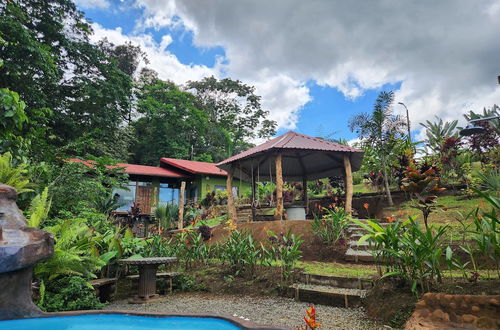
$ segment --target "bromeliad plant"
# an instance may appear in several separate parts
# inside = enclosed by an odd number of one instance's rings
[[[401,189],[410,193],[414,200],[413,207],[422,211],[425,227],[428,228],[428,218],[431,212],[444,206],[441,205],[437,205],[438,196],[435,194],[446,190],[446,188],[439,187],[439,179],[434,168],[430,168],[422,172],[413,168],[409,167],[406,172],[406,176],[402,181]]]

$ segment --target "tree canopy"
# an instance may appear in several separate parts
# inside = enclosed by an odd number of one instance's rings
[[[0,6],[0,59],[4,65],[0,67],[1,109],[0,118],[8,118],[2,123],[1,152],[19,150],[36,160],[75,156],[111,157],[125,161],[156,165],[160,157],[168,157],[212,161],[219,161],[248,147],[254,138],[272,136],[275,131],[276,123],[267,119],[268,112],[262,109],[259,96],[255,94],[254,87],[229,78],[219,80],[213,77],[191,82],[185,88],[159,78],[157,73],[146,67],[148,59],[140,47],[129,42],[118,46],[105,38],[96,44],[89,41],[93,32],[83,13],[69,0],[12,0]]]

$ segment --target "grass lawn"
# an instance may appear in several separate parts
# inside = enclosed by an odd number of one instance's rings
[[[371,186],[364,183],[360,183],[360,184],[353,185],[353,192],[354,194],[371,193],[377,192],[378,191]]]
[[[321,275],[335,276],[344,277],[370,277],[374,275],[377,275],[377,271],[375,265],[355,264],[345,264],[333,262],[304,261],[303,261],[299,261],[297,265],[298,268],[303,268],[305,273]]]
[[[304,261],[299,261],[296,267],[304,269],[304,273],[320,275],[344,277],[353,277],[368,278],[378,276],[378,273],[375,265],[371,265],[351,263],[347,264],[332,262]],[[481,279],[497,279],[498,277],[496,270],[492,269],[487,270],[481,269],[479,271]],[[443,267],[442,272],[443,277],[450,278],[463,278],[463,273],[458,270],[454,270],[450,271]],[[466,276],[470,276],[472,269],[466,269]],[[385,269],[382,265],[382,271],[385,272]]]

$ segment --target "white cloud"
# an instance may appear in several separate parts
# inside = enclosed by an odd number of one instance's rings
[[[214,75],[218,76],[218,67],[211,68],[201,65],[186,65],[181,63],[175,55],[171,53],[166,49],[172,41],[171,35],[164,35],[160,43],[155,42],[152,36],[148,34],[130,35],[125,35],[121,28],[111,29],[106,29],[94,22],[92,26],[94,33],[91,41],[96,42],[106,37],[110,41],[116,44],[122,44],[129,41],[136,45],[139,45],[147,55],[150,62],[148,66],[158,72],[160,78],[173,81],[178,84],[183,84],[190,80],[198,80],[204,77]]]
[[[180,16],[184,26],[194,32],[196,45],[206,47],[218,45],[224,47],[228,61],[225,71],[232,77],[255,83],[263,98],[263,103],[270,108],[273,118],[280,122],[280,127],[294,127],[299,109],[310,99],[305,81],[314,80],[323,85],[338,88],[347,98],[356,99],[367,89],[377,88],[387,83],[403,82],[396,98],[408,106],[414,131],[419,129],[418,123],[437,115],[445,119],[456,119],[469,110],[479,110],[500,100],[500,88],[495,79],[500,73],[500,45],[498,39],[500,28],[500,0],[475,1],[471,0],[411,1],[388,0],[382,1],[349,1],[257,0],[253,1],[137,0],[137,6],[144,8],[143,26],[158,26]]]
[[[76,4],[83,8],[90,9],[105,9],[109,7],[110,3],[106,0],[75,0]]]
[[[129,35],[124,34],[121,28],[107,29],[96,23],[92,23],[93,32],[92,41],[96,42],[106,37],[115,44],[122,44],[128,41],[140,46],[145,51],[150,62],[148,66],[158,72],[160,78],[167,79],[179,84],[183,84],[190,80],[198,80],[212,75],[220,78],[228,75],[228,64],[222,64],[226,58],[218,58],[213,68],[202,65],[186,65],[180,62],[176,56],[166,49],[172,41],[172,36],[167,34],[163,35],[160,43],[156,42],[150,34],[137,31],[133,34]],[[261,101],[263,108],[270,111],[270,119],[276,120],[279,128],[292,129],[296,127],[299,112],[303,105],[310,101],[309,89],[301,82],[282,74],[271,73],[266,70],[262,70],[246,77],[229,75],[233,78],[239,79],[248,84],[255,86],[257,95],[263,96]]]

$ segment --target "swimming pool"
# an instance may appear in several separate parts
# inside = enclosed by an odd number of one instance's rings
[[[41,318],[21,319],[4,321],[0,321],[0,329],[5,330],[106,330],[129,330],[184,329],[218,329],[223,330],[244,329],[229,321],[221,318],[207,317],[171,316],[165,317],[143,316],[120,314],[93,314],[89,315],[63,316],[57,316]]]

